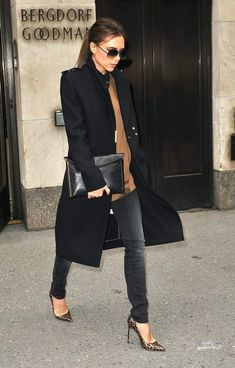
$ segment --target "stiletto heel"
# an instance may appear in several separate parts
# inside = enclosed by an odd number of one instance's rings
[[[130,329],[133,329],[137,334],[139,338],[141,344],[143,348],[147,349],[145,350],[160,351],[165,351],[165,348],[161,345],[159,344],[157,340],[152,341],[154,342],[148,343],[146,342],[141,335],[137,327],[136,323],[131,316],[130,314],[127,320],[128,326],[128,344],[129,342]]]
[[[128,324],[128,332],[127,341],[129,344],[130,338],[130,328]]]
[[[53,313],[55,317],[56,318],[63,321],[71,322],[73,321],[69,310],[68,311],[68,312],[62,315],[56,315],[54,310],[54,306],[53,302],[52,295],[53,294],[49,293],[49,299],[50,297],[52,307]]]

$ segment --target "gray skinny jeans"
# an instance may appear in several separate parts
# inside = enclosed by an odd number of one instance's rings
[[[124,257],[124,270],[127,287],[127,292],[128,298],[132,306],[131,313],[132,316],[135,321],[142,323],[148,322],[148,305],[146,285],[145,254],[145,240],[143,231],[141,209],[137,191],[136,189],[119,199],[111,202],[111,207],[120,230],[125,252]],[[56,256],[53,271],[53,280],[51,286],[51,294],[58,299],[63,299],[66,294],[66,282],[71,263],[63,258]]]

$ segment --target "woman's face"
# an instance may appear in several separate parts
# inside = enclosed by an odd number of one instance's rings
[[[103,74],[107,72],[112,72],[118,63],[120,59],[119,53],[117,56],[113,57],[108,56],[106,52],[107,52],[112,49],[114,49],[118,51],[123,50],[125,46],[125,42],[124,37],[120,36],[119,36],[114,37],[112,36],[107,38],[97,45],[93,42],[90,43],[90,48],[92,53],[92,57],[97,69]]]

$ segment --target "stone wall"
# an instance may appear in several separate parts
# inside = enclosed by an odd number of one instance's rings
[[[234,124],[235,124],[235,0],[213,0],[212,29],[212,47],[213,55],[212,59],[213,67],[213,137],[214,159],[214,198],[216,207],[223,209],[235,207],[235,161],[230,161],[230,136],[235,130]]]
[[[18,66],[15,73],[16,83],[18,134],[20,154],[20,165],[24,214],[24,219],[28,229],[38,229],[48,227],[53,227],[56,209],[65,166],[63,157],[67,154],[67,141],[64,127],[54,127],[54,111],[60,108],[59,88],[61,71],[73,67],[76,62],[83,36],[86,30],[95,20],[95,2],[89,0],[11,0],[13,36],[17,43],[18,57]]]

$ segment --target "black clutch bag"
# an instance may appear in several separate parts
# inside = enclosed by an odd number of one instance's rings
[[[95,165],[98,166],[102,173],[107,186],[109,187],[111,194],[121,193],[125,193],[124,181],[123,162],[124,153],[117,153],[115,154],[106,155],[100,156],[94,156]],[[83,196],[87,196],[87,191],[84,182],[83,183],[81,172],[75,168],[74,162],[69,157],[65,157],[68,182],[68,190],[70,198],[75,197]]]

